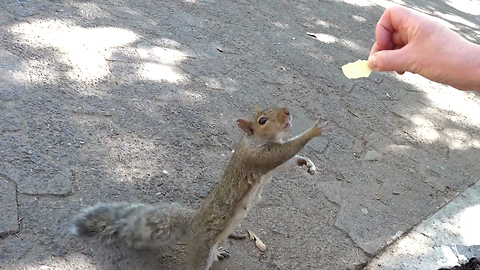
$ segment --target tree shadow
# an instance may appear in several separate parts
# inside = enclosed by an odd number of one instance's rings
[[[326,138],[313,141],[303,152],[313,158],[323,169],[314,180],[299,170],[279,175],[266,189],[264,198],[242,225],[260,231],[270,250],[261,255],[247,242],[228,242],[235,255],[226,265],[231,269],[336,269],[362,265],[389,244],[399,231],[406,231],[471,185],[477,172],[479,135],[475,120],[456,108],[445,109],[431,96],[437,90],[447,98],[457,98],[478,111],[476,97],[412,77],[402,77],[391,74],[374,74],[368,79],[350,81],[342,76],[339,66],[366,56],[373,41],[373,29],[384,8],[377,5],[360,6],[336,1],[287,1],[256,3],[246,0],[228,2],[206,1],[114,1],[100,2],[66,1],[38,1],[31,5],[21,1],[5,1],[0,4],[4,58],[0,109],[3,115],[12,114],[0,126],[1,169],[4,175],[16,182],[20,231],[3,239],[0,260],[9,269],[76,262],[70,268],[88,266],[94,269],[155,269],[154,254],[148,252],[139,254],[120,248],[107,248],[74,238],[67,233],[67,221],[81,208],[103,201],[159,202],[176,201],[196,209],[221,175],[235,142],[241,135],[233,120],[251,114],[254,105],[280,104],[294,108],[294,130],[299,132],[319,118],[331,119],[337,127]],[[420,2],[407,2],[422,9],[456,15],[478,26],[478,18],[464,14],[443,3]],[[475,27],[451,20],[466,36],[475,39]],[[365,160],[366,153],[373,149],[382,155],[381,160]],[[324,34],[317,40],[306,33]],[[171,270],[168,259],[158,260]]]

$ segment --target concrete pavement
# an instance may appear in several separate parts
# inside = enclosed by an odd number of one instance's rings
[[[474,197],[480,161],[480,102],[476,93],[461,92],[411,74],[373,73],[369,78],[352,81],[345,78],[339,69],[343,64],[367,57],[374,40],[374,27],[386,6],[402,4],[440,18],[467,39],[479,43],[480,5],[477,1],[310,0],[259,2],[249,0],[83,1],[0,1],[0,269],[26,269],[174,269],[178,255],[131,251],[115,246],[104,247],[97,243],[73,237],[68,232],[68,221],[79,209],[100,202],[122,201],[139,202],[178,202],[197,209],[225,168],[234,144],[241,134],[234,121],[252,114],[253,106],[282,105],[290,107],[293,114],[293,133],[298,134],[320,118],[331,120],[336,127],[330,133],[311,142],[301,153],[316,162],[318,173],[313,177],[300,168],[280,174],[266,188],[262,199],[239,228],[254,230],[267,246],[267,252],[261,253],[248,241],[230,241],[226,243],[233,257],[216,267],[220,269],[356,269],[393,266],[414,267],[429,254],[438,258],[433,267],[455,262],[450,252],[438,253],[454,245],[457,252],[478,243],[448,237],[436,243],[432,226],[444,227],[460,216],[474,214],[472,201],[457,204],[458,215],[445,214],[442,225],[420,225],[461,194]],[[413,238],[419,243],[410,251],[398,246]],[[435,235],[459,234],[458,230],[450,228]]]

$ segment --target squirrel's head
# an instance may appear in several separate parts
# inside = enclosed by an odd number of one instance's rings
[[[252,121],[242,119],[238,119],[237,122],[238,126],[247,133],[248,136],[252,136],[269,141],[273,141],[278,142],[283,138],[290,133],[292,125],[291,123],[292,117],[290,111],[286,108],[269,108],[264,110],[258,111]]]

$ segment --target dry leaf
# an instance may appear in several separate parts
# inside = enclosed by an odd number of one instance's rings
[[[256,241],[255,243],[257,248],[262,252],[264,252],[267,248],[265,244],[264,244],[257,236]]]
[[[264,252],[267,248],[266,246],[255,233],[249,230],[247,230],[249,237],[250,240],[255,240],[256,247],[262,252]]]
[[[251,240],[255,240],[256,237],[255,233],[249,230],[247,230],[248,236],[249,234],[249,239]]]

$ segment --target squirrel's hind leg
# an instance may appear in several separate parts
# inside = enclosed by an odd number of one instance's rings
[[[219,247],[217,250],[215,255],[216,255],[217,260],[219,260],[219,261],[227,258],[230,257],[230,253],[227,249],[223,247]]]

